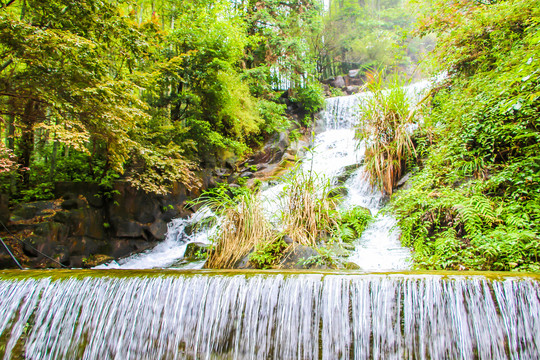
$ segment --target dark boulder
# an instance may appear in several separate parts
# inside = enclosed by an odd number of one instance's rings
[[[28,204],[20,204],[16,206],[13,210],[11,214],[11,221],[29,220],[35,217],[38,211],[37,207],[31,203],[26,203]]]
[[[9,195],[5,194],[0,194],[0,220],[3,224],[7,224],[10,218],[9,201]]]
[[[313,248],[308,246],[302,245],[293,245],[288,248],[284,254],[279,264],[280,268],[287,269],[330,269],[324,262],[317,251]]]

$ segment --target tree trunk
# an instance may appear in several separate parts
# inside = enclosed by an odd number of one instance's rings
[[[24,188],[29,185],[30,174],[29,171],[34,142],[34,129],[33,129],[40,112],[39,105],[40,104],[33,100],[29,100],[26,105],[21,120],[21,141],[19,146],[21,154],[19,161],[21,168],[23,184]]]
[[[58,148],[58,142],[56,139],[56,134],[54,134],[53,141],[54,141],[53,145],[53,149],[52,151],[50,168],[49,173],[49,182],[53,183],[55,172],[56,164]]]

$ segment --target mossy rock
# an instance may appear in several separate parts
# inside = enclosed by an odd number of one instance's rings
[[[94,267],[110,261],[114,260],[114,258],[110,256],[103,254],[95,254],[93,255],[92,255],[87,258],[83,258],[82,262],[83,268],[92,268]]]
[[[188,261],[201,260],[206,258],[207,256],[210,245],[205,243],[197,242],[194,242],[187,244],[186,249],[184,255],[184,260]]]
[[[361,267],[357,264],[353,262],[349,261],[345,263],[343,267],[348,270],[361,270]]]
[[[338,175],[336,179],[338,184],[343,184],[351,177],[356,173],[357,169],[361,167],[363,165],[363,161],[358,164],[354,164],[346,166],[341,174]]]
[[[327,265],[315,260],[320,258],[319,252],[315,249],[311,247],[303,245],[294,245],[289,247],[287,251],[284,253],[282,258],[278,266],[283,269],[328,269],[332,268]]]

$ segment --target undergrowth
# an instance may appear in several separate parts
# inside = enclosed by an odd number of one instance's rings
[[[376,185],[384,192],[391,195],[396,184],[405,171],[407,159],[416,151],[410,136],[410,130],[415,120],[414,116],[415,110],[405,87],[406,83],[396,73],[386,78],[383,70],[370,73],[367,88],[372,94],[363,98],[360,104],[360,121],[356,131],[356,137],[365,143],[365,169],[373,186]]]
[[[357,206],[350,209],[339,211],[338,216],[338,222],[334,234],[334,238],[347,243],[351,243],[356,239],[360,238],[366,228],[372,219],[373,218],[369,209]]]
[[[431,101],[431,108],[422,128],[412,141],[421,141],[425,158],[417,163],[418,168],[411,189],[396,196],[392,202],[392,207],[398,217],[404,245],[413,247],[415,264],[420,268],[437,269],[462,269],[540,271],[540,71],[540,25],[540,11],[533,2],[510,0],[484,5],[467,1],[466,11],[456,11],[451,30],[443,21],[447,13],[441,2],[439,12],[424,19],[422,30],[426,33],[436,31],[440,38],[434,57],[442,69],[451,70],[445,84],[440,85]]]
[[[219,218],[219,228],[213,240],[214,244],[210,250],[208,260],[205,266],[209,268],[231,268],[237,266],[240,260],[249,254],[249,261],[255,268],[264,269],[276,267],[288,246],[283,239],[287,235],[292,243],[316,248],[322,256],[312,261],[322,261],[329,266],[335,267],[331,254],[325,254],[323,244],[337,242],[351,242],[359,238],[371,219],[370,210],[360,207],[340,211],[337,206],[341,200],[340,192],[336,192],[328,179],[317,175],[310,171],[304,172],[298,164],[286,177],[282,196],[284,203],[282,208],[280,229],[273,228],[263,212],[258,192],[245,187],[237,188],[222,184],[206,192],[198,199],[191,203],[210,208]],[[210,218],[205,217],[205,222]]]
[[[246,189],[233,196],[225,191],[216,191],[205,194],[198,200],[198,203],[211,209],[220,217],[220,222],[216,237],[214,240],[214,246],[210,249],[206,267],[219,269],[222,268],[231,268],[254,248],[261,244],[265,244],[273,240],[274,234],[269,223],[263,213],[257,193]]]
[[[336,207],[340,200],[340,194],[332,194],[332,187],[330,180],[319,176],[311,171],[305,172],[298,166],[289,173],[286,178],[286,185],[282,195],[286,199],[282,212],[282,220],[284,232],[292,238],[295,243],[310,246],[316,246],[318,241],[325,241],[338,224],[335,214]]]
[[[271,268],[276,265],[281,258],[284,250],[287,249],[288,245],[285,242],[282,237],[277,237],[274,241],[270,241],[266,243],[259,243],[256,247],[254,251],[249,256],[249,261],[255,268],[260,269],[267,269]]]

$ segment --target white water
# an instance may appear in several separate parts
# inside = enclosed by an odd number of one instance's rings
[[[109,277],[94,277],[75,273],[73,277],[61,280],[37,279],[0,278],[0,355],[5,359],[54,360],[69,359],[101,360],[114,359],[226,359],[297,360],[322,359],[538,359],[540,351],[540,287],[537,281],[526,277],[489,280],[481,276],[391,275],[297,274],[291,273],[218,275],[201,273],[195,274],[142,272],[137,275],[108,271]]]
[[[185,230],[187,226],[198,223],[202,220],[215,216],[208,208],[203,208],[187,219],[173,219],[168,225],[168,229],[165,240],[152,249],[129,257],[124,259],[95,267],[97,269],[143,269],[166,268],[197,269],[203,267],[203,262],[197,262],[183,265],[178,263],[184,256],[187,247],[189,243],[198,243],[209,244],[213,235],[217,229],[216,225],[206,228],[202,231],[194,231],[191,235],[186,234]]]
[[[347,166],[358,164],[363,159],[365,147],[354,139],[355,127],[359,118],[359,105],[364,98],[372,95],[368,92],[354,95],[331,98],[326,100],[326,108],[321,115],[323,131],[315,135],[311,150],[307,153],[302,165],[303,171],[312,171],[319,177],[330,179],[335,182],[335,178],[342,173]],[[409,269],[410,251],[400,245],[398,230],[394,230],[396,222],[391,216],[378,214],[383,205],[384,201],[380,191],[372,189],[362,167],[344,184],[349,193],[344,200],[343,207],[363,206],[369,209],[376,218],[368,227],[361,238],[356,241],[356,249],[349,259],[366,271],[399,270]],[[199,232],[189,236],[183,232],[184,227],[196,221],[201,216],[198,212],[193,218],[186,220],[177,219],[170,224],[166,240],[151,251],[136,255],[120,262],[106,265],[99,268],[123,268],[134,269],[167,268],[177,263],[183,257],[187,243],[196,241],[208,242],[212,235],[206,231]],[[276,228],[280,229],[279,214],[284,202],[283,183],[278,183],[268,188],[261,194],[263,209]],[[427,81],[408,86],[409,95],[413,98],[429,85]],[[215,232],[216,228],[210,230]]]

